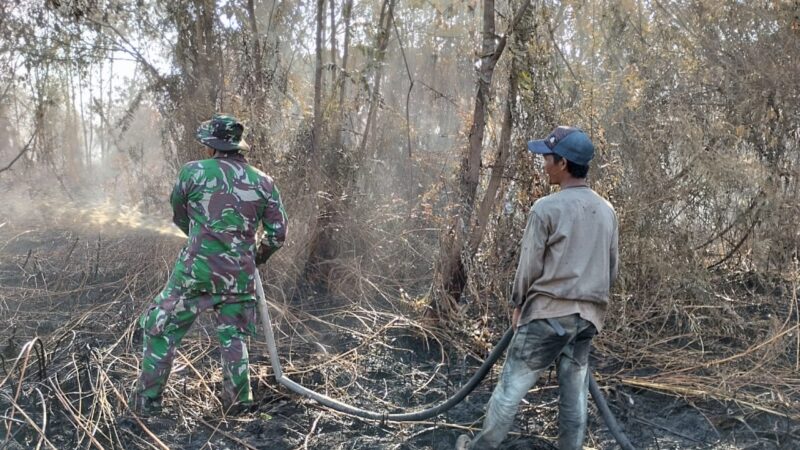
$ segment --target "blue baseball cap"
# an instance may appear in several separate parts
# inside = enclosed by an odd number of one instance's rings
[[[546,139],[538,140],[532,140],[528,142],[528,149],[533,153],[545,155],[548,154],[556,154],[576,164],[583,165],[588,165],[594,155],[594,147],[590,139],[582,130],[573,127],[557,126]]]

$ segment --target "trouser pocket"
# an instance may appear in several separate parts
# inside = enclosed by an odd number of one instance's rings
[[[547,321],[543,319],[538,319],[532,321],[525,326],[526,330],[524,342],[520,347],[518,354],[519,359],[524,359],[531,370],[540,370],[545,368],[551,364],[569,341],[569,335],[559,336]]]
[[[157,336],[163,333],[169,321],[169,312],[154,304],[149,307],[139,318],[139,324],[145,333],[150,336]]]

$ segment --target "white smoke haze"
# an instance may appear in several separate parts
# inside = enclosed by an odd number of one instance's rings
[[[69,198],[58,192],[46,196],[32,193],[26,189],[11,188],[3,190],[2,201],[3,208],[0,212],[0,224],[12,226],[16,228],[49,229],[57,230],[62,229],[79,230],[89,233],[101,233],[118,235],[134,231],[147,232],[168,237],[185,239],[185,234],[172,224],[167,211],[153,212],[144,212],[142,204],[125,204],[111,198],[105,200]]]
[[[169,152],[164,151],[159,115],[144,101],[131,115],[124,129],[106,130],[93,138],[93,145],[87,145],[81,132],[71,140],[67,131],[55,129],[56,137],[61,137],[59,145],[54,146],[37,136],[30,148],[10,169],[0,174],[0,222],[12,225],[93,230],[106,233],[136,230],[174,237],[184,237],[182,232],[172,225],[168,199],[175,171],[168,162]],[[60,108],[51,108],[48,114],[52,116],[51,126],[58,127],[58,117],[70,116]],[[9,163],[15,152],[6,145],[1,153],[3,166]],[[101,138],[109,141],[100,145]]]

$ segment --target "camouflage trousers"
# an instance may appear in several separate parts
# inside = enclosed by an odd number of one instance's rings
[[[250,294],[214,294],[186,291],[169,283],[150,307],[139,317],[139,323],[143,330],[143,354],[141,371],[137,384],[136,395],[152,400],[159,400],[169,377],[177,348],[199,313],[206,310],[212,310],[217,324],[217,334],[221,348],[223,383],[222,401],[225,406],[253,403],[249,379],[249,363],[246,338],[255,335],[255,297]]]

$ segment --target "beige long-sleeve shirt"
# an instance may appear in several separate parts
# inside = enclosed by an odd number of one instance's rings
[[[618,227],[616,215],[612,205],[588,187],[570,187],[537,200],[533,205],[522,240],[520,258],[512,291],[512,303],[522,309],[518,327],[533,320],[559,317],[576,313],[593,323],[599,331],[602,327],[610,291],[618,270]]]

